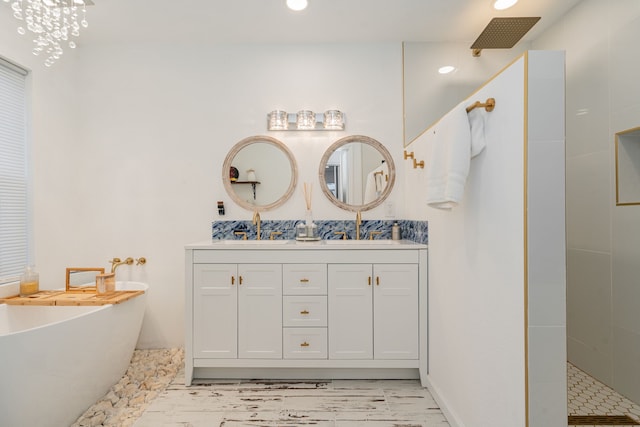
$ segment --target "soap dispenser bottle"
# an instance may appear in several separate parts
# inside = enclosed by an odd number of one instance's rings
[[[22,297],[31,295],[39,292],[39,276],[34,267],[30,266],[26,266],[24,273],[20,276],[20,296]]]
[[[399,224],[396,222],[395,222],[392,227],[392,240],[401,240],[401,230]]]

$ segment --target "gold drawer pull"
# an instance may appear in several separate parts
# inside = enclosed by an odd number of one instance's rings
[[[239,276],[239,285],[242,285],[243,283],[243,277],[241,276]]]
[[[233,276],[231,276],[231,284],[232,286],[235,285],[235,277]]]
[[[370,275],[368,278],[368,285],[371,286],[372,279]]]
[[[308,283],[309,281],[309,279],[303,278],[304,279],[300,279],[300,283]]]
[[[380,284],[380,280],[379,276],[376,276],[376,285],[379,286]]]
[[[300,346],[303,347],[308,347],[310,344],[305,341],[306,342],[301,343]]]
[[[302,315],[308,315],[309,313],[309,311],[305,310],[304,310],[299,313]]]

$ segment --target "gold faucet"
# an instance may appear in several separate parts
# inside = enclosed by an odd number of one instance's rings
[[[335,235],[342,235],[342,240],[347,240],[347,233],[344,231],[340,231],[342,232],[334,232]]]
[[[269,239],[271,240],[275,240],[275,236],[284,234],[280,231],[271,231]]]
[[[239,231],[235,231],[234,234],[238,236],[242,236],[242,240],[247,240],[247,232]]]
[[[361,212],[358,210],[356,214],[356,218],[355,222],[356,228],[356,240],[360,240],[360,227],[362,223]]]
[[[110,261],[112,265],[111,272],[111,273],[115,273],[116,268],[119,266],[124,264],[131,265],[134,263],[134,259],[132,257],[128,257],[123,261],[122,262],[120,258],[114,258]]]
[[[369,240],[374,240],[374,236],[377,235],[379,235],[383,232],[379,231],[371,231],[369,234]]]
[[[255,210],[252,221],[253,224],[256,225],[256,238],[257,240],[261,240],[261,220],[260,216],[259,211]]]

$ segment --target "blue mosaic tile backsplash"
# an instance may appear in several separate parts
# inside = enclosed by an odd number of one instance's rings
[[[396,222],[400,225],[402,232],[402,238],[424,244],[428,244],[428,221],[400,220],[363,220],[360,230],[361,239],[368,239],[370,231],[381,231],[382,233],[375,236],[375,239],[391,239],[391,226]],[[251,221],[241,220],[230,220],[228,221],[213,221],[212,226],[212,240],[221,240],[240,239],[243,235],[236,235],[235,232],[244,232],[250,240],[256,240],[256,228]],[[355,220],[314,220],[318,228],[318,233],[322,240],[340,239],[342,235],[336,235],[335,232],[347,232],[348,239],[355,239]],[[271,232],[283,232],[274,238],[295,240],[295,226],[304,220],[262,220],[261,225],[261,239],[269,239]]]

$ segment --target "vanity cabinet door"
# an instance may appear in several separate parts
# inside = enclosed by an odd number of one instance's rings
[[[419,329],[418,264],[375,264],[373,268],[374,274],[373,298],[374,326],[374,359],[418,359],[419,353]]]
[[[235,264],[193,264],[193,352],[195,358],[237,358],[237,302],[238,298],[237,287],[237,268]]]
[[[329,264],[328,269],[328,275],[329,299],[328,303],[329,329],[329,359],[373,359],[373,335],[372,330],[373,324],[372,301],[372,264]]]
[[[275,359],[282,359],[282,264],[238,264],[238,358]]]

